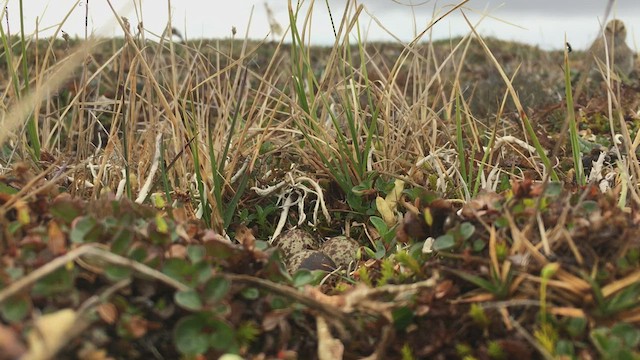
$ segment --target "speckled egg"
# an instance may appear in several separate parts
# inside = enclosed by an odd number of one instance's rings
[[[347,267],[352,261],[356,260],[356,256],[360,245],[354,240],[345,236],[338,236],[331,238],[322,244],[319,249],[321,251],[330,257],[338,267]]]
[[[294,273],[300,269],[304,269],[312,271],[315,270],[332,271],[336,269],[336,265],[332,259],[323,252],[316,250],[303,250],[292,255],[287,262],[287,268],[290,273]]]
[[[274,240],[273,245],[277,246],[283,251],[285,258],[289,258],[303,250],[314,250],[318,248],[318,241],[311,235],[307,232],[299,229],[293,229],[285,232]]]

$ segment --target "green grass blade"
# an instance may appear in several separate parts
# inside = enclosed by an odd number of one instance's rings
[[[458,91],[456,89],[456,110],[455,114],[456,124],[456,144],[458,155],[459,162],[460,166],[460,171],[461,177],[465,182],[464,186],[468,188],[470,181],[469,176],[467,173],[466,162],[466,158],[463,135],[462,122],[462,117],[460,100],[460,96]]]
[[[161,176],[166,199],[167,203],[172,204],[171,193],[171,186],[170,186],[167,172],[167,168],[164,159],[165,159],[166,149],[164,143],[161,138],[160,144],[161,148],[161,159],[160,163],[161,171]]]
[[[574,108],[574,104],[572,91],[570,71],[568,55],[568,50],[565,48],[564,55],[564,75],[566,95],[567,114],[569,123],[569,128],[570,140],[576,180],[579,186],[585,186],[585,176],[582,164],[580,150],[580,144],[579,142],[577,125]]]
[[[21,41],[21,61],[24,84],[23,93],[29,92],[29,79],[28,60],[26,46],[24,25],[23,0],[20,0],[19,4],[20,10],[20,19]],[[27,134],[29,141],[30,149],[34,158],[36,161],[40,159],[41,146],[38,133],[37,114],[32,113],[27,120]]]

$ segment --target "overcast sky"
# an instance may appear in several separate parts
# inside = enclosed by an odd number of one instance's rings
[[[546,49],[557,49],[563,46],[565,33],[573,48],[584,49],[599,33],[599,24],[605,12],[606,0],[472,0],[465,5],[465,12],[473,23],[481,19],[482,12],[488,14],[478,28],[481,34],[538,45]],[[286,28],[288,24],[287,0],[172,0],[171,5],[173,26],[191,38],[231,36],[231,28],[235,26],[239,36],[244,36],[247,26],[251,38],[265,38],[269,33],[270,28],[265,3],[269,6],[276,21]],[[405,42],[410,41],[416,33],[422,31],[433,18],[444,13],[456,2],[451,0],[384,0],[360,0],[366,9],[360,18],[360,25],[369,40],[389,40],[388,31]],[[51,36],[54,31],[50,28],[59,25],[69,11],[71,15],[61,28],[69,34],[83,36],[85,10],[89,9],[89,30],[104,36],[122,35],[115,27],[114,15],[107,4],[107,0],[29,0],[24,2],[26,31],[33,33],[38,16],[41,36]],[[141,19],[146,29],[159,35],[166,25],[169,11],[166,0],[110,0],[120,15],[127,16],[134,28]],[[637,49],[640,41],[640,0],[618,0],[613,9],[613,15],[626,22],[629,34],[627,41],[631,47]],[[315,0],[312,32],[314,43],[331,44],[333,37],[325,0]],[[444,19],[432,28],[434,40],[467,34],[470,29],[459,11]],[[15,33],[19,30],[19,0],[8,0],[10,32]],[[342,15],[346,0],[329,0],[334,20],[338,23]],[[382,27],[372,19],[378,19]]]

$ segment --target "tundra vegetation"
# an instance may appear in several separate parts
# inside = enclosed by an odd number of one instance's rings
[[[472,22],[465,37],[433,41],[428,26],[411,42],[370,43],[361,29],[362,6],[351,1],[332,11],[333,46],[310,46],[312,13],[289,1],[289,22],[281,37],[250,41],[235,29],[223,40],[190,39],[174,30],[155,35],[137,23],[113,14],[122,31],[122,37],[72,39],[59,29],[50,39],[2,30],[0,108],[0,359],[137,359],[361,359],[640,359],[640,240],[638,134],[638,67],[628,75],[600,65],[601,77],[589,77],[588,55],[575,50],[553,51],[478,36]],[[316,240],[345,235],[357,243],[355,254],[331,271],[287,268],[287,253],[274,244],[295,227]],[[466,14],[464,2],[450,11]]]

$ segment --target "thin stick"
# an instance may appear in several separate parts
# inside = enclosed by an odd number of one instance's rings
[[[62,256],[58,257],[41,267],[37,269],[13,283],[0,292],[0,304],[22,291],[40,279],[82,256],[89,255],[95,256],[111,264],[123,266],[162,282],[180,291],[185,291],[191,288],[162,273],[143,264],[99,248],[92,244],[88,244],[73,250]]]

